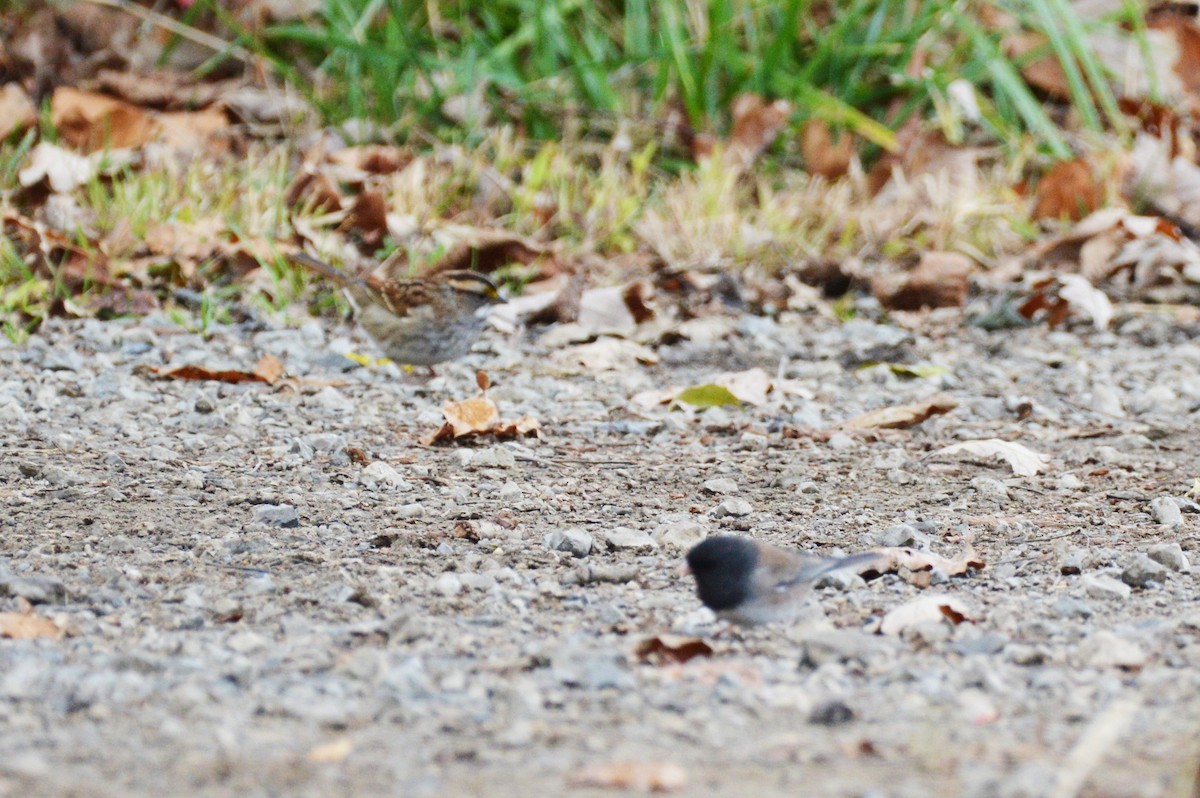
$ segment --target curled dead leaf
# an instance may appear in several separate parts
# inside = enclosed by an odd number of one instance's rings
[[[30,609],[26,612],[8,612],[0,613],[0,638],[19,639],[35,639],[40,638],[61,639],[66,632],[53,621],[35,613]]]
[[[18,82],[9,82],[0,87],[0,140],[4,140],[15,131],[23,131],[34,125],[37,120],[37,112],[32,100]]]
[[[985,561],[971,546],[967,546],[959,556],[951,558],[944,557],[932,552],[920,551],[905,547],[888,547],[872,550],[879,557],[875,560],[868,562],[858,568],[859,574],[872,572],[881,573],[895,572],[902,569],[912,572],[930,571],[936,569],[949,576],[961,575],[972,569],[982,569],[986,567]]]
[[[1104,182],[1096,173],[1095,166],[1085,159],[1058,162],[1039,180],[1035,204],[1032,214],[1034,219],[1056,219],[1065,217],[1074,220],[1079,220],[1101,207],[1105,200]]]
[[[974,615],[964,601],[949,595],[940,594],[922,596],[890,610],[880,621],[876,629],[876,634],[899,635],[908,628],[931,623],[944,622],[957,625],[966,621],[974,622]]]
[[[179,366],[166,369],[150,368],[149,372],[162,378],[207,381],[215,381],[233,384],[245,382],[261,382],[272,386],[281,379],[284,373],[284,367],[281,361],[269,354],[263,356],[250,371],[234,369],[214,369],[195,364]]]
[[[104,149],[138,147],[154,139],[159,134],[160,126],[150,113],[135,105],[105,95],[64,86],[56,89],[51,99],[51,119],[63,140],[73,147],[88,152]]]
[[[947,413],[957,407],[957,400],[945,395],[939,395],[917,403],[882,408],[856,416],[843,424],[844,428],[854,430],[885,429],[905,429],[916,425],[934,416]]]
[[[962,442],[934,451],[933,455],[953,454],[962,452],[982,458],[998,457],[1004,459],[1010,466],[1016,476],[1033,476],[1048,466],[1048,457],[1028,448],[1021,444],[992,438]]]
[[[713,653],[712,647],[702,639],[673,635],[659,635],[642,640],[638,643],[634,652],[639,661],[646,662],[656,665],[681,664],[698,657],[710,657]]]
[[[969,287],[969,276],[975,266],[971,259],[957,252],[926,252],[915,268],[905,274],[880,276],[873,280],[871,286],[872,292],[884,307],[895,310],[919,310],[923,308],[960,307],[965,303]]]

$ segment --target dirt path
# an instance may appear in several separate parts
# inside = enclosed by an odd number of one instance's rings
[[[459,795],[604,794],[572,783],[590,768],[624,760],[651,764],[686,795],[963,796],[1194,796],[1200,756],[1200,572],[1182,562],[1200,560],[1191,488],[1200,471],[1195,409],[1200,399],[1200,346],[1166,317],[1118,318],[1117,333],[972,330],[953,320],[923,336],[865,322],[742,319],[735,336],[659,347],[660,363],[590,373],[572,365],[578,350],[496,337],[485,352],[425,386],[398,382],[388,370],[348,369],[319,326],[255,333],[221,329],[208,340],[149,323],[52,326],[21,348],[0,345],[0,611],[33,608],[69,631],[65,639],[0,640],[0,795]],[[744,534],[819,552],[904,544],[954,556],[971,540],[988,567],[921,588],[899,574],[842,580],[817,591],[824,613],[794,627],[722,636],[677,569],[681,543],[715,532]],[[415,442],[439,423],[441,401],[468,396],[479,364],[492,374],[502,415],[538,417],[545,441],[426,448]],[[782,360],[791,383],[760,405],[702,412],[632,404],[643,389],[707,382],[716,372],[761,366],[774,376]],[[263,352],[277,355],[297,378],[341,380],[340,387],[233,385],[151,379],[143,367],[191,362],[249,367]],[[837,424],[864,410],[923,399],[942,390],[960,406],[911,429],[864,437],[837,433]],[[974,622],[927,622],[893,638],[869,633],[887,611],[937,591],[965,601]],[[930,454],[947,443],[988,437],[1017,441],[1050,457],[1044,474],[1016,478],[1003,462]],[[705,637],[716,651],[679,667],[637,661],[638,642],[665,633]],[[915,380],[871,361],[938,364],[944,371]]]

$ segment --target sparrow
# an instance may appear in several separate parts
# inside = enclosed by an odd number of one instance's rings
[[[292,252],[288,257],[294,262],[329,278],[341,286],[354,308],[358,322],[389,359],[401,365],[429,366],[466,355],[481,335],[486,320],[479,312],[483,307],[502,302],[497,286],[485,275],[470,271],[452,271],[404,280],[390,280],[347,273],[302,252]]]
[[[747,538],[728,536],[717,536],[706,539],[688,551],[684,571],[694,576],[699,599],[722,619],[744,627],[793,620],[799,615],[811,586],[820,576],[835,570],[867,563],[880,557],[873,551],[842,557],[819,557],[779,548]]]

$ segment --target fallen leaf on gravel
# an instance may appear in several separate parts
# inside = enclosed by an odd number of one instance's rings
[[[307,758],[310,762],[335,764],[344,761],[354,748],[352,740],[347,737],[343,737],[315,746],[308,751]]]
[[[739,399],[726,387],[714,384],[707,384],[685,388],[679,391],[671,398],[675,401],[703,409],[714,407],[740,404]]]
[[[628,335],[634,331],[640,323],[653,319],[655,314],[651,304],[653,286],[645,281],[635,281],[627,285],[586,290],[580,295],[577,321],[579,325],[592,334]]]
[[[814,117],[804,124],[801,142],[801,151],[804,161],[805,168],[810,174],[819,175],[833,181],[847,174],[855,153],[854,140],[849,131],[842,131],[836,139],[826,122]]]
[[[51,620],[28,611],[24,613],[14,612],[0,613],[0,638],[21,639],[29,639],[42,638],[59,639],[63,637],[65,631]]]
[[[876,630],[876,634],[899,635],[906,629],[911,627],[945,620],[954,625],[967,621],[975,621],[971,611],[963,601],[955,597],[943,594],[923,596],[892,609],[881,619]]]
[[[916,267],[907,273],[882,275],[871,282],[871,291],[884,307],[895,310],[919,310],[923,308],[960,307],[965,303],[969,285],[968,278],[974,267],[974,262],[964,255],[953,252],[926,252]]]
[[[588,787],[607,788],[647,792],[669,792],[679,790],[685,787],[687,783],[686,771],[680,766],[672,763],[656,762],[639,762],[622,760],[608,763],[588,765],[570,778],[570,785],[577,787]]]
[[[949,454],[963,452],[983,458],[1000,457],[1007,461],[1016,476],[1033,476],[1048,466],[1048,458],[1020,444],[993,438],[987,439],[967,441],[942,448],[933,452],[932,455]]]
[[[685,663],[697,657],[710,657],[713,653],[712,647],[702,639],[673,635],[661,635],[641,640],[635,648],[635,654],[639,661],[660,665]]]
[[[453,436],[457,437],[489,430],[499,421],[499,409],[489,397],[481,396],[461,402],[445,404],[443,414]]]
[[[1097,330],[1107,329],[1114,313],[1113,306],[1106,294],[1095,287],[1083,276],[1071,274],[1062,274],[1057,277],[1060,283],[1059,296],[1068,302],[1071,306],[1080,310],[1090,317]]]
[[[173,379],[215,381],[234,384],[245,382],[261,382],[272,386],[283,376],[284,368],[282,362],[270,354],[262,356],[251,371],[231,369],[212,369],[199,365],[187,365],[164,369],[151,368],[150,372],[160,377]]]
[[[635,362],[650,365],[657,363],[660,359],[652,350],[636,342],[610,337],[603,337],[593,342],[573,347],[557,353],[558,357],[577,364],[591,371],[623,370],[631,367]]]
[[[483,395],[460,402],[448,402],[443,408],[444,423],[433,433],[421,439],[421,443],[427,446],[435,443],[472,436],[490,435],[500,440],[527,437],[541,437],[540,423],[531,416],[523,416],[515,421],[505,422],[500,420],[498,407],[489,397]]]
[[[975,551],[972,547],[968,546],[960,556],[955,558],[943,557],[931,552],[920,551],[905,547],[886,547],[871,551],[879,556],[877,560],[866,563],[857,569],[860,574],[872,571],[880,573],[885,573],[905,569],[915,572],[937,569],[949,576],[959,575],[971,569],[982,569],[986,567],[984,560]]]
[[[763,369],[755,367],[744,371],[720,374],[715,381],[716,385],[727,388],[729,392],[740,401],[753,405],[761,405],[767,401],[767,394],[772,388],[772,381],[770,377]]]
[[[940,395],[917,403],[883,408],[862,414],[851,419],[843,424],[843,428],[855,430],[884,429],[902,429],[911,427],[937,415],[945,414],[957,407],[957,401],[948,396]]]

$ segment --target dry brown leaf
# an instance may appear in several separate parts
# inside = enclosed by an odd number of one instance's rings
[[[322,212],[333,212],[341,210],[343,206],[341,194],[335,182],[322,172],[306,167],[290,184],[285,194],[285,201],[290,208],[303,205]]]
[[[401,170],[415,159],[411,151],[394,146],[384,145],[369,145],[367,146],[347,147],[328,154],[327,158],[330,162],[349,169],[360,171],[366,174],[381,175],[392,174]]]
[[[639,324],[654,317],[654,311],[652,307],[653,287],[648,281],[634,281],[628,285],[584,290],[579,299],[577,321],[588,332],[595,335],[605,334],[622,335],[632,334]]]
[[[67,194],[91,180],[96,170],[94,160],[47,142],[40,142],[29,154],[26,166],[17,174],[21,186],[28,188],[44,182],[51,192]]]
[[[341,228],[355,230],[360,234],[364,246],[373,251],[379,248],[388,233],[387,210],[386,200],[381,192],[368,189],[357,196]]]
[[[930,623],[947,622],[955,626],[965,621],[974,621],[974,617],[969,607],[959,598],[943,594],[922,596],[892,609],[880,620],[875,633],[889,635],[900,635],[905,629]]]
[[[767,395],[773,388],[772,379],[763,369],[756,367],[741,372],[725,373],[720,375],[714,379],[713,383],[725,388],[740,401],[753,405],[761,405],[767,401]]]
[[[687,785],[686,771],[679,765],[663,762],[641,762],[622,760],[607,763],[588,765],[572,776],[570,782],[572,786],[605,788],[647,792],[670,792],[682,789]]]
[[[801,143],[801,148],[806,170],[811,174],[819,175],[831,181],[847,174],[855,153],[854,140],[849,132],[843,130],[837,138],[823,120],[815,118],[805,123]]]
[[[28,612],[8,612],[0,613],[0,638],[21,639],[34,639],[38,638],[61,639],[64,635],[64,630],[51,620],[33,613],[31,608]]]
[[[959,253],[934,251],[925,253],[915,268],[906,274],[880,276],[872,281],[872,292],[884,307],[894,310],[919,310],[923,308],[960,307],[965,303],[969,286],[969,276],[975,266],[971,259]]]
[[[656,665],[681,664],[698,657],[711,657],[713,653],[712,647],[702,639],[675,635],[664,635],[644,639],[637,644],[634,652],[639,661],[646,662]]]
[[[229,139],[221,135],[232,127],[224,110],[215,106],[199,111],[182,111],[162,113],[156,116],[164,141],[173,148],[186,151],[202,150],[213,154],[227,152],[229,148]]]
[[[957,407],[958,402],[949,396],[939,395],[923,401],[910,404],[882,408],[862,414],[849,420],[843,424],[843,428],[855,430],[884,429],[904,429],[920,423],[936,415],[945,414]]]
[[[787,124],[793,108],[789,102],[781,99],[770,102],[755,94],[745,93],[735,97],[732,107],[733,125],[730,136],[727,157],[733,165],[747,168],[767,149]]]
[[[104,149],[138,147],[154,139],[160,131],[158,122],[146,111],[129,103],[100,94],[66,87],[56,89],[51,99],[51,119],[63,140],[73,147],[88,152]]]
[[[1002,46],[1007,55],[1016,62],[1025,61],[1025,55],[1039,49],[1045,53],[1036,59],[1027,60],[1021,68],[1021,74],[1029,84],[1057,100],[1067,100],[1071,97],[1068,79],[1059,61],[1049,49],[1046,37],[1040,33],[1026,32],[1014,32],[1004,37]],[[1019,26],[1014,26],[1008,30],[1019,31]]]
[[[447,403],[442,410],[446,423],[450,425],[454,437],[461,437],[468,434],[489,431],[499,420],[499,412],[495,403],[484,395],[460,402]]]
[[[430,269],[431,273],[468,269],[488,274],[508,265],[516,264],[537,267],[536,272],[530,280],[544,280],[566,271],[570,271],[558,257],[553,247],[523,236],[503,230],[457,226],[443,226],[436,231],[437,240],[447,249],[447,254]]]
[[[540,424],[534,417],[525,415],[512,422],[499,422],[490,430],[496,438],[502,440],[530,437],[541,438]]]
[[[6,139],[15,131],[23,131],[34,125],[37,120],[37,112],[32,100],[18,82],[11,82],[0,86],[0,140]]]
[[[1200,94],[1200,29],[1192,18],[1174,13],[1153,15],[1148,21],[1148,28],[1167,31],[1173,34],[1179,46],[1179,56],[1174,67],[1175,71],[1184,85],[1193,95]]]
[[[1047,467],[1049,458],[1018,443],[993,438],[967,441],[945,447],[930,453],[934,455],[954,454],[962,452],[982,458],[1000,457],[1009,464],[1014,474],[1018,476],[1033,476]]]
[[[149,368],[149,372],[162,378],[207,381],[215,381],[233,384],[245,382],[261,382],[273,386],[283,375],[285,366],[276,358],[270,354],[262,356],[251,371],[232,369],[213,369],[199,365],[185,365],[167,369]]]
[[[1077,221],[1097,210],[1105,203],[1105,184],[1096,173],[1094,166],[1085,158],[1056,163],[1039,181],[1032,216],[1036,219],[1057,219],[1065,217]]]
[[[866,563],[857,569],[859,573],[885,573],[906,570],[912,572],[930,571],[936,569],[950,576],[960,575],[972,569],[980,570],[986,567],[986,563],[969,544],[958,557],[950,558],[944,557],[931,552],[917,550],[905,547],[888,547],[872,550],[872,554],[878,554],[878,559]]]

